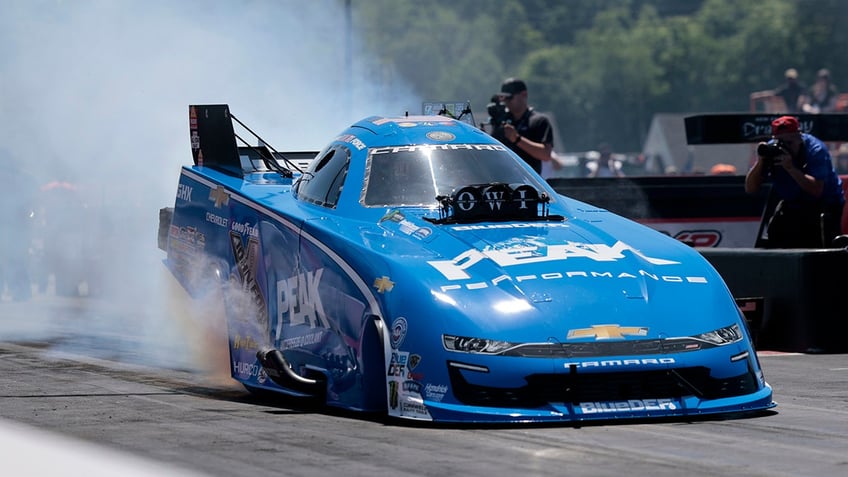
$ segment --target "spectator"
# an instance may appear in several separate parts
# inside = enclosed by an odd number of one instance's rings
[[[826,113],[835,111],[839,94],[838,88],[832,83],[829,70],[823,68],[818,71],[816,79],[813,85],[807,93],[801,99],[803,112],[811,114]]]
[[[792,116],[782,116],[771,122],[772,141],[758,144],[756,162],[745,177],[745,191],[752,194],[758,192],[764,180],[771,179],[772,190],[780,200],[767,224],[768,248],[814,248],[829,247],[835,237],[841,234],[841,221],[844,199],[841,180],[837,174],[826,145],[816,137],[801,132],[798,119]]]
[[[773,95],[781,98],[785,101],[786,108],[785,112],[794,113],[798,113],[801,103],[801,97],[803,96],[805,88],[798,80],[798,75],[797,70],[793,68],[789,68],[784,73],[785,82],[773,90]]]
[[[542,172],[542,162],[552,160],[553,142],[553,130],[549,119],[544,115],[537,112],[528,105],[528,92],[526,84],[521,79],[509,78],[502,83],[500,92],[494,96],[507,107],[507,115],[505,119],[495,126],[492,135],[516,153],[538,173]]]
[[[591,160],[586,164],[589,170],[588,177],[625,177],[622,168],[622,161],[615,157],[612,153],[611,147],[606,143],[599,145],[599,150],[592,155]]]

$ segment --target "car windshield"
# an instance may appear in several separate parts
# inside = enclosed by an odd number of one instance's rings
[[[449,195],[454,190],[468,185],[498,183],[505,183],[514,186],[525,184],[533,187],[540,191],[544,190],[538,179],[525,169],[501,144],[470,144],[466,145],[450,144],[446,145],[422,145],[374,148],[369,151],[365,184],[360,200],[365,207],[404,206],[433,206],[438,204],[436,197],[440,195]]]

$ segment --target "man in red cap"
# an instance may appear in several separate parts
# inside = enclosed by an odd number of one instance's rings
[[[758,192],[763,182],[769,178],[772,183],[772,190],[781,199],[769,221],[767,231],[769,248],[816,248],[829,247],[833,239],[841,233],[841,218],[845,200],[840,179],[836,172],[828,149],[822,141],[810,134],[802,133],[798,119],[792,116],[782,116],[771,122],[772,140],[759,144],[757,161],[746,175],[745,189],[749,194]]]

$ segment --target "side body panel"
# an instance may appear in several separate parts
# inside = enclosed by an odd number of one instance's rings
[[[301,229],[301,224],[252,198],[257,190],[249,190],[247,197],[238,191],[252,187],[242,181],[199,168],[184,168],[180,180],[174,214],[169,232],[167,265],[185,288],[196,297],[201,297],[213,287],[221,287],[225,303],[233,378],[250,388],[275,390],[299,395],[299,391],[283,388],[269,378],[257,357],[257,352],[268,348],[281,350],[295,372],[327,380],[327,404],[354,409],[384,409],[384,395],[370,402],[364,397],[374,395],[363,391],[363,326],[369,318],[379,314],[379,305],[369,287],[340,254]],[[266,185],[268,197],[288,186]]]

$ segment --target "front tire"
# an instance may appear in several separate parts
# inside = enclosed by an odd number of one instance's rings
[[[386,327],[381,318],[373,315],[367,318],[364,326],[361,347],[361,354],[362,368],[361,379],[363,402],[363,408],[370,411],[379,412],[387,412],[387,393],[386,386],[387,380],[386,375],[387,371],[384,348]]]

